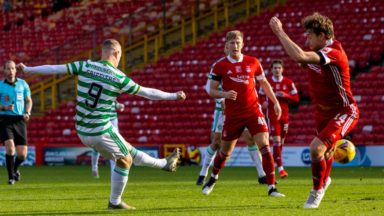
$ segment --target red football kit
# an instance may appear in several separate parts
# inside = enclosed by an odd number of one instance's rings
[[[347,56],[340,43],[336,40],[329,40],[326,46],[317,52],[321,59],[320,65],[316,65],[308,64],[307,66],[310,70],[309,74],[310,84],[310,90],[313,101],[316,107],[315,113],[316,125],[319,139],[320,139],[326,144],[328,148],[333,148],[336,141],[345,136],[348,132],[352,130],[357,123],[359,116],[359,111],[351,91],[350,82],[350,75]]]
[[[235,101],[226,99],[225,104],[224,116],[225,114],[222,136],[222,140],[230,141],[239,138],[246,127],[252,135],[254,135],[260,132],[268,132],[268,128],[261,110],[261,106],[258,102],[258,96],[256,90],[255,78],[258,80],[266,79],[261,65],[258,60],[254,57],[242,55],[238,62],[229,56],[220,59],[213,64],[209,78],[220,82],[224,91],[233,90],[237,92],[237,98]]]
[[[268,125],[270,129],[271,136],[280,136],[284,138],[288,131],[289,111],[289,105],[288,107],[289,102],[298,102],[299,100],[298,92],[292,80],[285,77],[281,77],[279,81],[275,77],[271,76],[268,80],[274,92],[282,92],[284,96],[276,96],[278,100],[281,107],[282,113],[280,118],[278,121],[276,114],[274,110],[274,104],[269,102],[267,110],[266,115],[268,119]],[[261,99],[269,101],[265,95],[264,90],[260,88],[259,92],[260,96],[265,96]]]

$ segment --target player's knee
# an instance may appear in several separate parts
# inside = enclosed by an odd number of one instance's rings
[[[125,156],[127,157],[123,157],[116,160],[116,165],[123,168],[130,168],[130,167],[132,164],[132,157],[130,156]]]
[[[310,148],[311,155],[312,161],[320,161],[324,156],[326,149],[326,147],[320,143],[316,142],[312,142]]]

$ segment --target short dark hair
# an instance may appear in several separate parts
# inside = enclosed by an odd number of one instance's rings
[[[311,15],[306,17],[302,20],[303,27],[307,30],[312,30],[316,35],[320,35],[320,33],[324,33],[326,38],[326,39],[330,39],[334,37],[334,33],[333,24],[331,20],[327,17],[317,12],[316,12]]]
[[[272,60],[272,61],[270,65],[271,69],[272,68],[274,64],[280,64],[284,69],[284,64],[283,60],[279,59],[276,59]]]

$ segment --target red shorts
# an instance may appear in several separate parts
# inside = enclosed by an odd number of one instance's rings
[[[348,107],[345,107],[337,111],[333,111],[325,113],[316,113],[316,124],[318,135],[316,136],[326,144],[327,148],[333,148],[336,141],[339,140],[349,133],[355,126],[357,124],[359,117],[359,111],[356,105],[354,103]]]
[[[231,141],[239,138],[242,134],[245,128],[247,128],[252,136],[256,135],[257,133],[264,132],[268,132],[268,128],[263,114],[259,111],[257,111],[257,112],[249,116],[240,118],[231,118],[227,116],[225,116],[222,134],[222,140],[229,141]]]
[[[270,118],[272,119],[268,119],[268,126],[270,129],[270,135],[273,136],[280,136],[281,138],[285,138],[285,137],[288,132],[289,123],[288,125],[288,119],[280,119],[278,120],[274,119]]]

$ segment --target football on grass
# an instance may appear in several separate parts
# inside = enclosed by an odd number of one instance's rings
[[[336,141],[334,156],[335,161],[336,161],[339,163],[344,164],[348,163],[353,160],[356,154],[356,149],[353,143],[348,140],[343,139]]]

